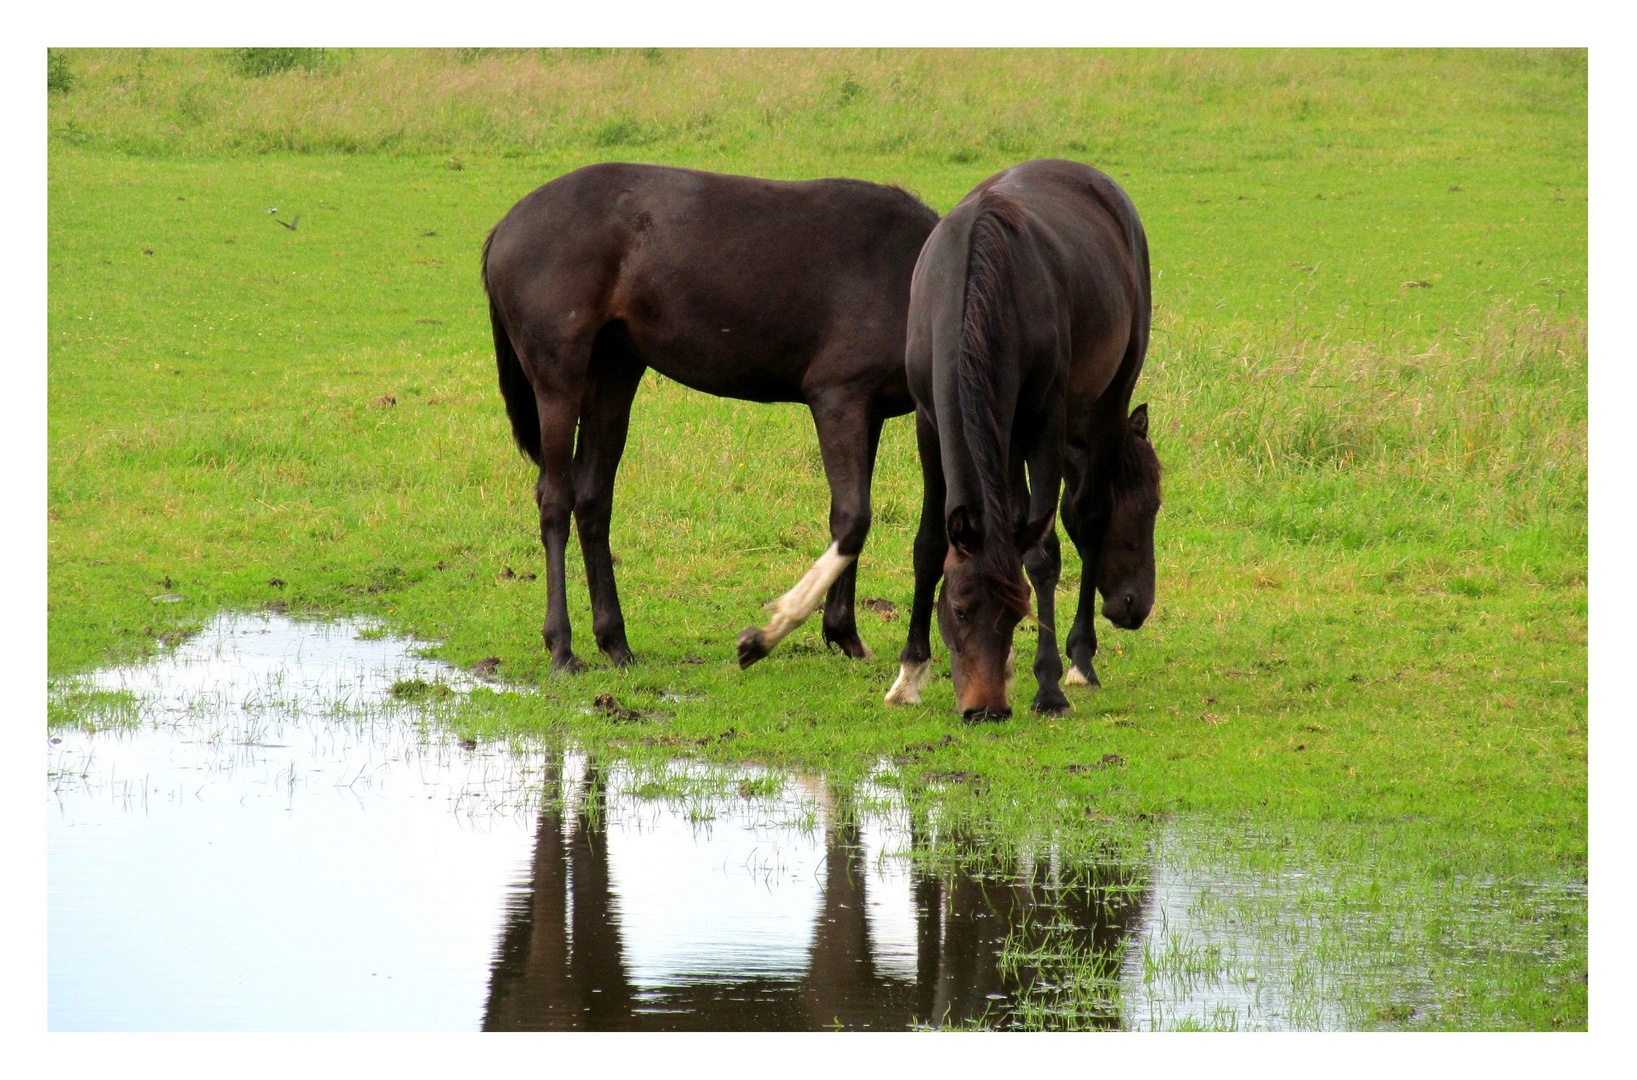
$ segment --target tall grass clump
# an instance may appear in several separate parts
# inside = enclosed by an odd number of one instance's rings
[[[66,95],[73,89],[76,80],[66,54],[59,50],[48,50],[47,59],[47,85],[48,93]]]
[[[128,690],[95,689],[79,679],[60,680],[50,687],[47,698],[47,729],[77,726],[92,731],[102,728],[135,726],[141,720],[141,703],[137,696]]]
[[[1396,543],[1416,537],[1470,542],[1523,525],[1551,526],[1572,572],[1584,573],[1588,479],[1587,327],[1581,318],[1548,315],[1531,306],[1520,312],[1496,306],[1471,330],[1451,329],[1422,342],[1295,336],[1258,327],[1204,328],[1162,324],[1141,393],[1165,403],[1167,466],[1181,465],[1202,488],[1236,486],[1259,489],[1264,495],[1241,505],[1247,521],[1264,525],[1299,502],[1308,512],[1325,509],[1318,489],[1333,488],[1330,537],[1311,520],[1294,538],[1351,540],[1351,546]]]
[[[1162,378],[1175,410],[1201,423],[1213,449],[1242,461],[1289,469],[1414,470],[1422,474],[1454,474],[1492,484],[1514,484],[1548,475],[1583,487],[1586,467],[1587,333],[1583,320],[1550,317],[1535,310],[1513,313],[1494,310],[1480,328],[1447,332],[1422,353],[1395,347],[1393,342],[1284,337],[1250,330],[1242,337],[1214,330],[1187,331],[1146,374]]]
[[[236,73],[247,78],[259,78],[294,70],[313,71],[323,63],[327,50],[320,48],[291,48],[261,47],[257,48],[237,48],[232,51],[232,66]]]

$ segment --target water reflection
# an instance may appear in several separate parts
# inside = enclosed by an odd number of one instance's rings
[[[528,885],[513,898],[492,972],[483,1026],[487,1030],[900,1030],[914,1026],[1012,1026],[1027,1008],[1046,1021],[1065,972],[1041,969],[1042,954],[1083,973],[1103,958],[1109,970],[1140,909],[1140,897],[1125,892],[1112,873],[1073,876],[1048,858],[1003,868],[972,844],[955,842],[963,869],[931,874],[905,855],[929,843],[928,831],[859,811],[849,794],[796,783],[819,803],[814,836],[779,821],[802,818],[799,798],[751,800],[741,807],[718,807],[710,829],[693,829],[694,866],[720,866],[720,880],[700,891],[678,881],[668,909],[648,903],[643,851],[676,844],[680,810],[643,817],[610,804],[619,779],[595,762],[585,762],[576,777],[549,774]],[[784,917],[769,916],[776,930],[758,926],[757,902],[776,893]],[[1113,995],[1099,1015],[1077,1017],[1080,1025],[1119,1027]],[[763,845],[779,840],[783,862],[772,868],[754,858]],[[716,947],[690,947],[686,937],[713,937]],[[1009,938],[1013,957],[1035,957],[1034,962],[1002,962]]]
[[[96,720],[54,728],[47,736],[48,1021],[53,1030],[473,1030],[480,1024],[488,968],[507,889],[529,863],[540,774],[536,757],[497,746],[467,747],[390,698],[393,682],[417,678],[460,687],[460,673],[413,655],[417,643],[382,637],[365,623],[304,624],[276,617],[225,616],[166,656],[84,679],[89,691],[124,694],[135,704],[121,725]]]
[[[1049,856],[1011,866],[911,819],[891,790],[831,788],[819,781],[769,769],[592,762],[579,753],[466,743],[390,697],[393,684],[411,679],[468,686],[461,674],[417,656],[417,643],[385,637],[364,623],[311,624],[270,616],[224,616],[165,657],[81,679],[82,692],[121,695],[118,716],[61,723],[48,734],[48,1021],[54,1030],[815,1029],[1014,1023],[1023,1010],[1050,1007],[1062,974],[1004,960],[1007,949],[1108,957],[1127,933],[1137,907]],[[929,873],[912,852],[960,853],[966,871]],[[1113,1026],[1117,1002],[1111,992],[1091,1020]]]
[[[1334,829],[1317,839],[1241,822],[1167,821],[1136,866],[1086,868],[1042,845],[1014,859],[911,815],[894,792],[867,782],[854,788],[755,767],[591,761],[575,752],[464,741],[390,693],[397,682],[471,683],[365,623],[304,624],[273,616],[224,616],[165,656],[53,688],[62,702],[47,738],[48,1025],[55,1030],[328,1030],[905,1028],[913,1025],[1261,1029],[1492,1025],[1493,983],[1534,966],[1549,980],[1585,980],[1585,880],[1527,882],[1429,876],[1370,827],[1340,863]]]

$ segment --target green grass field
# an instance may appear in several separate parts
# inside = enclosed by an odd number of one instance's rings
[[[498,655],[506,688],[463,697],[453,717],[479,734],[543,733],[637,754],[762,760],[846,778],[898,757],[905,787],[1013,839],[1053,829],[1148,829],[1166,819],[1239,823],[1352,868],[1376,911],[1464,903],[1452,882],[1584,884],[1587,864],[1587,88],[1585,52],[691,52],[676,51],[235,53],[69,50],[54,61],[49,117],[49,665],[53,680],[154,651],[224,608],[367,615],[435,641],[452,664]],[[1047,155],[1097,164],[1127,187],[1146,223],[1155,267],[1156,333],[1141,384],[1166,472],[1155,613],[1134,635],[1101,625],[1103,691],[1075,696],[1071,717],[964,729],[945,672],[916,711],[884,708],[904,623],[862,618],[873,663],[824,653],[814,620],[748,673],[734,664],[733,638],[825,548],[827,493],[806,412],[703,397],[649,375],[639,396],[615,505],[613,543],[636,668],[549,679],[539,632],[546,597],[529,468],[509,442],[476,264],[484,233],[520,196],[554,176],[594,160],[640,160],[786,178],[845,175],[905,185],[942,211],[996,168]],[[1549,928],[1520,900],[1482,929],[1485,963],[1448,962],[1441,1007],[1407,1015],[1383,1000],[1359,1005],[1379,1026],[1585,1027],[1584,891]],[[858,592],[908,607],[919,480],[907,418],[885,432]],[[666,717],[634,727],[585,713],[601,692]],[[569,553],[578,653],[596,661],[578,553]],[[1423,947],[1446,960],[1476,946],[1445,922]],[[1119,753],[1124,769],[1066,771]],[[1080,565],[1067,554],[1063,592],[1072,597]]]

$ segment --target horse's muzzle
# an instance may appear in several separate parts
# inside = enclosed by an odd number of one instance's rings
[[[1134,593],[1127,593],[1105,598],[1102,610],[1105,617],[1116,626],[1128,630],[1136,630],[1142,625],[1150,611],[1150,605],[1141,603]]]

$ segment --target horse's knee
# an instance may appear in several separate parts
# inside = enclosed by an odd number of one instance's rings
[[[562,537],[567,535],[571,517],[570,510],[566,507],[548,504],[541,507],[540,514],[540,530],[543,538]]]
[[[1024,552],[1023,559],[1026,568],[1033,572],[1039,572],[1060,566],[1061,550],[1060,544],[1054,532],[1049,532],[1040,543]]]
[[[1024,559],[1025,570],[1032,581],[1039,585],[1050,585],[1055,587],[1060,578],[1061,568],[1060,561],[1053,556],[1040,552],[1036,549],[1027,554]]]
[[[917,531],[913,544],[913,552],[916,557],[933,557],[941,564],[947,550],[948,544],[944,524],[940,521],[923,521],[922,525]]]

